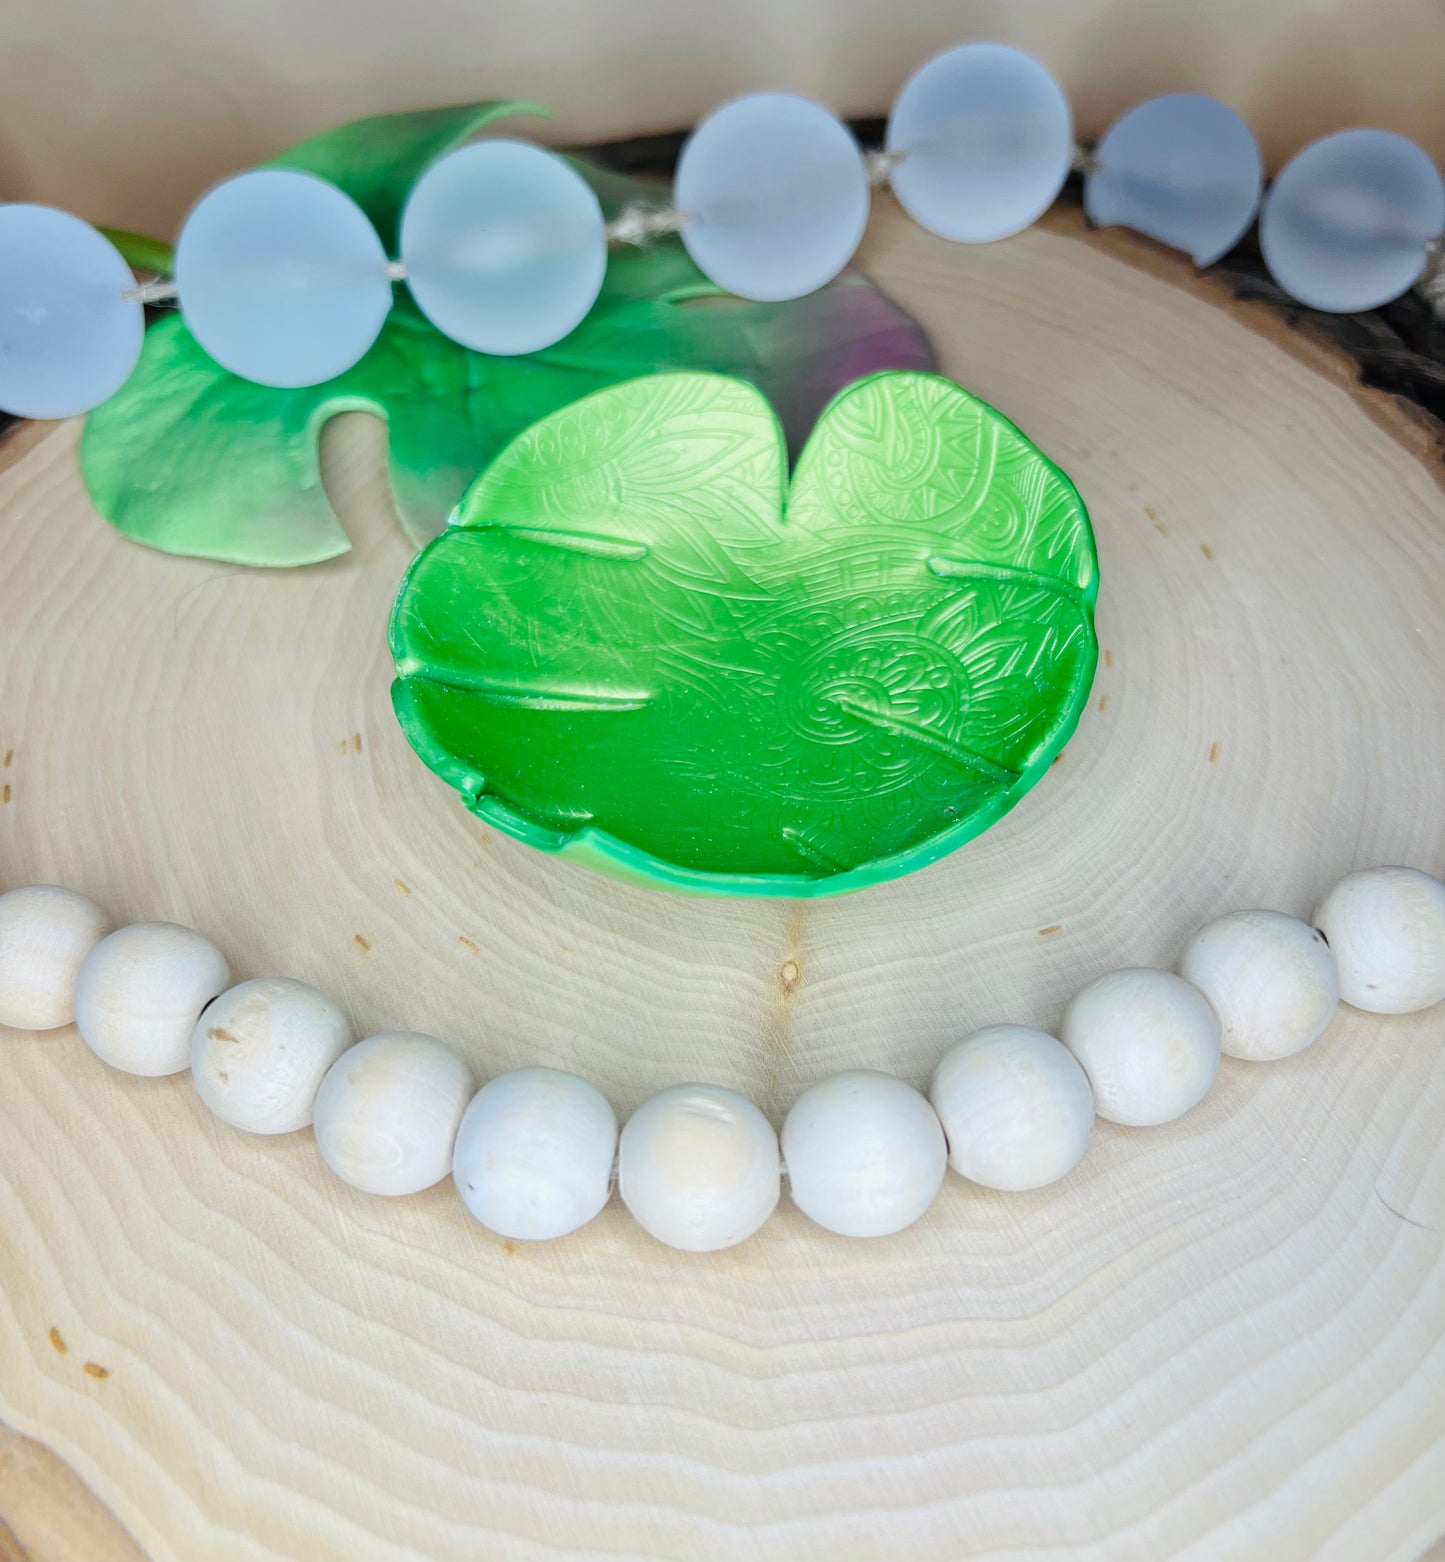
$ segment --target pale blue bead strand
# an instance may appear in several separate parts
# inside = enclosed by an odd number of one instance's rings
[[[1073,159],[1072,118],[1066,97],[1047,69],[1021,51],[998,44],[970,44],[948,51],[927,62],[907,82],[895,102],[887,127],[886,150],[896,161],[889,180],[898,199],[914,221],[939,236],[961,242],[989,242],[1013,235],[1035,222],[1058,197]]]
[[[1189,254],[1198,266],[1208,266],[1232,249],[1247,231],[1260,202],[1263,184],[1262,160],[1255,138],[1244,120],[1224,103],[1202,95],[1179,93],[1153,98],[1130,109],[1112,124],[1096,147],[1084,186],[1084,210],[1096,226],[1124,225]]]
[[[525,143],[499,139],[466,146],[432,164],[412,189],[401,219],[400,248],[408,285],[418,306],[439,331],[477,352],[514,356],[539,351],[568,335],[587,316],[601,289],[606,270],[607,234],[599,201],[587,183],[562,158]]]
[[[1419,279],[1427,264],[1430,246],[1445,227],[1445,189],[1434,163],[1420,147],[1393,132],[1359,128],[1325,137],[1302,150],[1284,168],[1266,196],[1260,220],[1260,240],[1264,258],[1277,284],[1303,304],[1327,312],[1360,312],[1378,307],[1402,295]]]
[[[0,410],[21,417],[41,419],[60,418],[87,412],[123,386],[140,355],[144,329],[143,308],[135,294],[133,273],[105,236],[78,218],[44,206],[17,204],[0,206]]]
[[[322,178],[291,170],[261,169],[236,176],[211,190],[188,215],[176,245],[175,276],[179,306],[188,327],[206,352],[226,369],[249,381],[277,388],[298,388],[331,380],[352,366],[372,346],[392,305],[392,290],[384,249],[369,219],[349,196]]]
[[[868,179],[861,150],[849,129],[826,109],[804,98],[782,93],[759,93],[734,100],[711,113],[690,136],[681,153],[674,182],[674,200],[682,215],[681,239],[695,263],[715,284],[743,298],[769,302],[792,299],[821,289],[851,261],[866,227],[870,202]]]

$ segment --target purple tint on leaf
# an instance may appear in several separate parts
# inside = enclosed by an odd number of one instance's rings
[[[900,369],[934,372],[937,363],[930,344],[918,324],[852,267],[819,293],[782,305],[768,306],[773,317],[761,325],[749,344],[754,356],[752,374],[776,410],[786,434],[790,457],[795,459],[825,407],[845,385],[882,371]],[[734,372],[748,374],[747,366],[739,366]],[[725,305],[719,317],[728,318]]]

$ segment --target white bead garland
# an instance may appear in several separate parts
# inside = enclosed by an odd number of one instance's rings
[[[316,1096],[327,1070],[353,1043],[350,1026],[340,1009],[320,991],[288,978],[256,978],[229,989],[212,1002],[193,1028],[190,1062],[192,1082],[204,1103],[219,1119],[243,1131],[267,1135],[294,1132],[311,1124]]]
[[[1259,205],[1263,187],[1263,160],[1252,132],[1240,116],[1219,100],[1191,93],[1169,93],[1134,106],[1114,121],[1095,147],[1084,183],[1084,208],[1091,222],[1099,226],[1122,224],[1189,253],[1198,267],[1210,265],[1234,248],[1247,231]]]
[[[1327,312],[1357,312],[1377,308],[1406,292],[1422,273],[1445,224],[1445,185],[1431,158],[1417,145],[1396,133],[1374,129],[1347,129],[1325,137],[1300,150],[1275,177],[1259,215],[1260,248],[1273,279],[1297,301]]]
[[[314,1104],[314,1132],[322,1157],[337,1177],[363,1191],[388,1197],[420,1192],[449,1175],[458,1128],[474,1088],[469,1066],[444,1042],[424,1033],[390,1032],[369,1037],[342,1054],[323,1079]]]
[[[1349,874],[1328,893],[1315,912],[1314,920],[1328,941],[1339,972],[1340,996],[1350,1006],[1373,1013],[1400,1014],[1430,1007],[1445,998],[1445,883],[1412,868],[1388,866]]]
[[[462,1119],[453,1154],[453,1178],[466,1207],[480,1223],[502,1237],[538,1242],[569,1234],[595,1217],[608,1201],[618,1136],[617,1119],[609,1103],[594,1086],[574,1074],[533,1066],[502,1074],[481,1088]]]
[[[1267,910],[1240,910],[1218,918],[1195,934],[1181,956],[1178,973],[1207,996],[1219,1019],[1223,1054],[1252,1061],[1273,1061],[1297,1053],[1318,1039],[1332,1019],[1339,1005],[1339,979],[1329,946],[1317,929],[1281,913]]]
[[[1060,1036],[1084,1068],[1093,1090],[1097,1115],[1125,1126],[1146,1127],[1169,1123],[1196,1105],[1212,1086],[1220,1061],[1220,1033],[1217,1017],[1205,996],[1178,975],[1157,969],[1137,967],[1112,971],[1085,988],[1067,1005]]]
[[[778,1138],[759,1108],[734,1091],[704,1083],[674,1086],[650,1098],[628,1121],[619,1137],[618,1188],[624,1203],[645,1231],[670,1246],[690,1252],[714,1251],[738,1244],[758,1230],[772,1213],[780,1197],[781,1175]]]
[[[200,934],[175,923],[151,922],[128,925],[102,939],[85,959],[79,971],[75,995],[75,1022],[82,1037],[99,1058],[121,1071],[143,1076],[163,1076],[188,1069],[192,1034],[201,1010],[229,984],[229,967],[218,949]]]
[[[736,99],[713,112],[698,125],[682,150],[676,170],[674,200],[688,216],[680,235],[694,262],[713,282],[741,297],[769,302],[797,298],[823,287],[852,259],[866,227],[870,201],[862,153],[850,130],[829,112],[806,99],[783,93],[759,93]]]
[[[75,992],[81,964],[110,929],[109,919],[101,909],[83,895],[59,886],[39,883],[0,895],[0,1024],[31,1031],[47,1031],[73,1022]]]
[[[573,330],[589,312],[601,288],[606,268],[607,242],[601,205],[588,183],[562,158],[522,142],[499,140],[470,144],[441,158],[423,173],[410,193],[401,217],[399,239],[408,285],[418,307],[441,332],[475,351],[503,355],[532,353],[552,345]]]
[[[1095,1117],[1093,1093],[1082,1065],[1061,1042],[1048,1034],[1022,1025],[1004,1024],[981,1029],[958,1043],[940,1060],[929,1094],[947,1135],[951,1167],[970,1181],[1002,1191],[1023,1191],[1041,1188],[1064,1177],[1077,1165],[1086,1150]]]
[[[20,417],[51,419],[88,411],[121,389],[139,359],[144,337],[144,314],[140,300],[130,296],[132,273],[121,255],[100,232],[73,216],[44,206],[22,204],[0,205],[0,409]]]
[[[269,387],[295,388],[323,383],[350,369],[372,346],[394,302],[383,247],[374,227],[356,202],[331,182],[300,171],[270,168],[240,174],[209,190],[189,213],[176,243],[175,268],[178,302],[188,328],[211,357],[235,374]]]
[[[935,1199],[947,1169],[948,1147],[940,1121],[924,1096],[903,1081],[882,1072],[859,1070],[838,1074],[811,1087],[795,1102],[784,1123],[781,1140],[793,1203],[818,1225],[844,1236],[873,1237],[894,1234],[920,1219]]]
[[[867,221],[870,183],[889,183],[907,214],[929,231],[956,242],[991,242],[1035,223],[1056,198],[1072,166],[1086,172],[1085,207],[1092,221],[1130,225],[1211,264],[1236,244],[1260,207],[1260,245],[1271,274],[1288,294],[1318,310],[1361,311],[1393,300],[1417,282],[1433,303],[1445,202],[1441,175],[1423,149],[1391,131],[1344,130],[1302,149],[1280,173],[1261,208],[1261,162],[1252,133],[1224,103],[1180,92],[1138,103],[1115,122],[1091,154],[1074,146],[1071,108],[1059,84],[1036,59],[1007,45],[971,42],[930,58],[904,83],[891,110],[884,149],[862,153],[849,128],[823,107],[787,93],[753,92],[723,105],[699,123],[678,161],[674,207],[634,204],[606,223],[596,193],[565,159],[526,143],[489,139],[443,155],[414,184],[401,219],[401,261],[388,261],[368,217],[338,186],[304,172],[269,167],[237,175],[202,199],[180,235],[174,280],[134,285],[123,258],[98,231],[66,214],[23,204],[0,206],[0,410],[36,418],[88,411],[119,390],[141,352],[143,302],[179,301],[202,344],[227,366],[266,385],[308,386],[340,373],[365,353],[390,311],[392,282],[406,281],[417,305],[443,333],[481,353],[528,354],[554,345],[582,321],[601,290],[608,242],[635,244],[678,232],[700,270],[720,287],[761,302],[794,298],[826,285],[852,257]]]
[[[934,56],[909,78],[893,105],[887,126],[886,149],[900,157],[891,179],[895,195],[913,220],[934,234],[956,242],[981,243],[1007,238],[1036,222],[1057,197],[1069,173],[1074,148],[1070,106],[1058,84],[1039,62],[1009,45],[974,42]]]
[[[977,1184],[1011,1192],[1041,1187],[1066,1176],[1084,1154],[1095,1115],[1138,1128],[1170,1122],[1203,1098],[1219,1069],[1222,1033],[1229,1054],[1265,1062],[1307,1047],[1334,1014],[1334,969],[1346,1002],[1382,1013],[1408,1012],[1445,1000],[1445,884],[1417,870],[1390,866],[1347,875],[1320,903],[1314,928],[1276,911],[1231,912],[1202,927],[1180,956],[1181,975],[1145,967],[1112,971],[1084,988],[1065,1009],[1060,1040],[1023,1025],[995,1025],[966,1036],[939,1061],[928,1099],[898,1078],[870,1070],[849,1071],[818,1083],[795,1101],[779,1138],[761,1111],[737,1092],[707,1084],[678,1085],[649,1098],[620,1132],[608,1101],[588,1081],[552,1068],[523,1068],[496,1077],[474,1095],[472,1069],[446,1044],[424,1033],[384,1032],[353,1046],[341,1011],[316,990],[285,978],[257,978],[228,989],[226,960],[202,935],[171,923],[137,923],[104,936],[105,914],[76,892],[41,884],[0,895],[0,1023],[31,1030],[72,1009],[82,1038],[107,1063],[136,1074],[178,1073],[192,1057],[196,1090],[220,1119],[255,1134],[284,1133],[312,1123],[322,1157],[336,1176],[362,1190],[391,1197],[421,1191],[451,1174],[465,1205],[483,1225],[505,1237],[538,1242],[573,1232],[600,1212],[610,1196],[614,1159],[622,1203],[658,1241],[695,1253],[729,1248],[757,1231],[778,1204],[785,1157],[794,1204],[820,1226],[847,1236],[885,1236],[914,1222],[935,1198],[947,1164]]]

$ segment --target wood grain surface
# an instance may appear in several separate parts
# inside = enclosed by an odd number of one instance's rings
[[[950,1182],[916,1229],[871,1245],[830,1238],[786,1205],[758,1238],[730,1253],[688,1257],[651,1244],[615,1205],[577,1236],[536,1250],[490,1238],[447,1187],[397,1203],[365,1197],[329,1178],[308,1135],[251,1140],[212,1121],[186,1082],[111,1074],[68,1032],[0,1041],[0,1417],[57,1450],[135,1538],[106,1529],[60,1470],[13,1436],[0,1443],[0,1554],[154,1562],[588,1557],[1190,1562],[1416,1562],[1445,1535],[1445,1023],[1346,1014],[1314,1049],[1277,1065],[1227,1064],[1206,1103],[1168,1129],[1101,1128],[1078,1173],[1053,1190],[1009,1197]],[[946,370],[1012,416],[1078,480],[1099,534],[1103,657],[1090,711],[1055,772],[989,835],[921,875],[841,901],[796,905],[672,899],[585,875],[483,830],[414,759],[389,715],[383,619],[408,553],[388,507],[378,425],[351,417],[328,432],[327,486],[357,547],[336,563],[280,576],[164,557],[128,544],[92,515],[75,470],[75,428],[19,432],[0,480],[6,566],[0,576],[0,877],[75,884],[122,917],[187,920],[219,940],[238,974],[289,973],[328,989],[363,1033],[405,1025],[451,1038],[484,1074],[535,1061],[587,1073],[624,1113],[662,1085],[693,1076],[746,1090],[778,1121],[795,1093],[834,1069],[872,1065],[921,1082],[953,1038],[1003,1018],[1053,1027],[1069,994],[1111,964],[1170,963],[1197,924],[1232,906],[1268,905],[1303,914],[1341,872],[1378,861],[1445,869],[1442,497],[1430,435],[1350,384],[1343,367],[1139,245],[1081,237],[1067,218],[990,248],[956,249],[883,212],[862,261],[934,333]]]

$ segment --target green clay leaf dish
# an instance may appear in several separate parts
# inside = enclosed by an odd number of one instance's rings
[[[659,375],[609,387],[552,414],[513,441],[469,490],[448,529],[421,552],[403,580],[390,621],[394,710],[415,752],[490,825],[557,856],[652,885],[703,892],[807,897],[864,888],[933,862],[993,824],[1040,779],[1075,728],[1095,673],[1097,560],[1087,513],[1072,483],[1003,416],[947,379],[900,371],[858,380],[828,404],[788,480],[785,442],[776,415],[752,385],[700,372]]]
[[[790,304],[751,304],[720,297],[672,237],[638,249],[614,249],[601,298],[583,325],[552,348],[523,358],[497,358],[467,351],[432,328],[402,289],[373,349],[347,373],[321,386],[286,391],[251,384],[226,372],[200,349],[176,313],[149,328],[140,361],[125,388],[88,418],[80,450],[82,474],[98,511],[128,537],[161,550],[256,566],[299,566],[332,558],[348,550],[349,541],[322,488],[317,448],[322,425],[341,411],[369,411],[389,423],[389,475],[400,523],[416,547],[438,534],[468,484],[492,457],[534,421],[605,386],[658,370],[707,368],[746,376],[777,406],[795,447],[838,386],[881,367],[933,367],[932,355],[919,327],[856,272],[848,272],[817,294]],[[362,205],[393,254],[399,213],[412,183],[430,162],[504,116],[539,111],[526,104],[493,103],[357,121],[303,142],[271,165],[316,173],[335,182]],[[666,201],[660,188],[575,159],[609,216],[632,200]],[[134,235],[116,235],[133,264],[165,270],[167,247]]]

